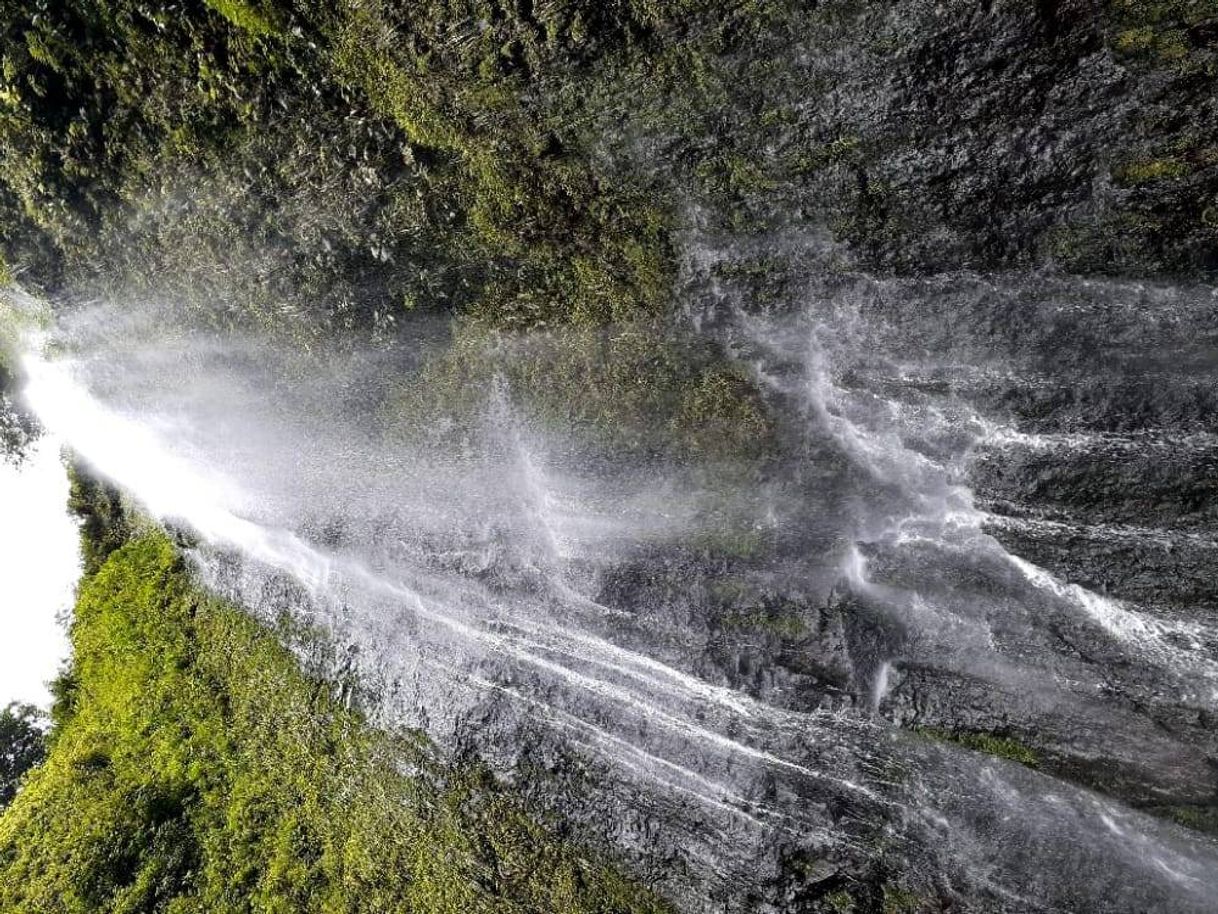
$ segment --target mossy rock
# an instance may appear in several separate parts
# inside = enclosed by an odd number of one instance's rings
[[[919,727],[915,732],[931,739],[955,744],[979,752],[1034,768],[1040,767],[1041,762],[1040,754],[1033,748],[1014,737],[998,733]]]

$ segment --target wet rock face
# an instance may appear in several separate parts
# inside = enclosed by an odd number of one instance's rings
[[[348,593],[344,629],[371,670],[413,670],[386,704],[457,752],[476,752],[577,834],[615,854],[689,911],[824,910],[835,893],[862,907],[907,891],[929,909],[1206,911],[1214,847],[1198,825],[1218,799],[1215,650],[1212,517],[1196,507],[1216,455],[1213,418],[1204,406],[1173,411],[1198,381],[1213,311],[1211,290],[1006,274],[894,281],[841,271],[826,278],[821,260],[776,237],[769,267],[793,293],[782,312],[748,310],[753,279],[722,267],[749,260],[754,248],[716,239],[684,290],[689,311],[754,373],[782,427],[782,450],[753,475],[720,477],[713,504],[748,505],[743,513],[710,509],[673,537],[627,532],[609,546],[594,534],[617,516],[604,462],[582,488],[571,481],[589,468],[556,458],[519,491],[509,469],[490,475],[507,494],[494,508],[515,516],[514,537],[447,533],[478,558],[456,566],[432,614],[454,612],[479,634],[475,649],[437,634],[436,621],[383,594]],[[1067,398],[1038,413],[1012,406],[1084,382],[1104,411],[1087,412]],[[674,473],[652,506],[672,513],[685,468],[651,463],[649,474]],[[417,573],[408,548],[378,568],[402,581]],[[443,675],[411,658],[443,656]],[[343,548],[377,550],[357,535]]]
[[[880,149],[862,168],[874,213],[867,218],[894,226],[909,249],[904,253],[896,252],[896,240],[859,233],[859,247],[888,265],[929,269],[1025,262],[1035,258],[1037,240],[1059,220],[1093,204],[1095,179],[1103,172],[1105,156],[1123,130],[1131,101],[1123,69],[1104,53],[1102,23],[1093,4],[1085,12],[1020,3],[983,4],[905,4],[887,14],[896,47],[896,73],[881,66],[878,82],[849,89],[849,96],[877,91],[883,100],[878,114],[858,124]]]
[[[698,99],[710,118],[679,124],[680,133],[665,132],[668,93],[649,108],[645,92],[627,135],[645,161],[622,152],[635,168],[677,166],[728,207],[702,215],[713,224],[774,227],[797,222],[830,228],[869,268],[906,273],[1044,265],[1093,274],[1213,276],[1218,266],[1218,140],[1212,84],[1216,55],[1205,4],[1126,4],[1111,2],[904,2],[888,4],[830,2],[792,12],[752,46],[703,60],[714,80]],[[599,141],[613,149],[614,137],[608,131]],[[638,130],[652,141],[640,147]]]

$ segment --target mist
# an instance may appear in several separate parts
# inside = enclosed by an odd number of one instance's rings
[[[1134,333],[1145,296],[1169,297],[1181,324],[1161,345],[1180,346],[1210,307],[1206,293],[964,276],[933,288],[856,277],[830,285],[809,279],[782,311],[757,311],[722,288],[688,287],[693,333],[728,352],[783,418],[781,458],[754,465],[643,452],[549,424],[533,390],[513,385],[521,358],[557,345],[554,335],[470,337],[457,373],[462,396],[435,406],[426,388],[456,346],[424,318],[386,346],[313,353],[246,332],[195,329],[171,307],[92,304],[68,313],[24,354],[25,402],[87,467],[124,490],[154,519],[178,529],[204,582],[273,625],[296,624],[298,649],[385,728],[420,728],[449,754],[474,751],[546,803],[559,801],[577,827],[640,862],[675,853],[685,862],[673,890],[693,891],[686,879],[723,885],[796,852],[851,859],[885,833],[985,895],[1054,910],[1138,898],[1139,910],[1203,911],[1215,887],[1218,851],[1212,843],[1009,761],[987,760],[895,730],[893,722],[935,727],[934,692],[953,682],[954,702],[984,694],[1065,764],[1079,739],[1160,790],[1208,795],[1210,732],[1161,726],[1218,707],[1215,628],[1202,617],[1093,591],[1070,579],[1070,565],[1040,565],[1011,550],[1004,532],[1027,523],[1067,523],[1067,515],[1011,509],[997,461],[1016,469],[1027,454],[1135,446],[1145,435],[1085,426],[1096,414],[1060,412],[1038,425],[1019,416],[1019,397],[1034,398],[1070,360],[1044,363],[1016,308],[1036,307],[1085,327],[1119,313]],[[943,300],[991,310],[997,332],[921,338]],[[729,583],[744,611],[789,627],[797,649],[733,630],[742,611],[719,597]],[[647,820],[647,838],[606,826],[625,801]],[[1048,861],[1066,858],[1085,879],[1041,879]],[[570,756],[596,768],[592,780],[563,776]],[[1181,422],[1155,433],[1196,442],[1197,430]],[[740,539],[763,547],[721,545],[726,517]],[[1209,555],[1215,543],[1191,533],[1190,548]],[[1154,346],[1124,356],[1156,363]],[[761,673],[772,651],[783,674]],[[322,653],[299,631],[323,635]]]

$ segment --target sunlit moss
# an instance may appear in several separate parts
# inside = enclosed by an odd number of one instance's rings
[[[280,27],[273,12],[245,0],[206,0],[207,4],[236,26],[254,34],[263,35],[273,35],[280,33]]]

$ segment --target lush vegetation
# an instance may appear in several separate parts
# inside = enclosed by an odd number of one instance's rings
[[[61,682],[49,755],[0,818],[0,909],[17,914],[68,912],[427,912],[508,911],[597,912],[661,911],[657,901],[549,834],[478,767],[446,768],[433,761],[423,740],[408,735],[390,736],[369,729],[325,684],[304,677],[292,655],[243,613],[198,592],[172,543],[162,534],[148,532],[111,553],[81,589],[72,634],[75,661]]]
[[[25,774],[40,763],[45,755],[45,732],[43,716],[37,708],[23,704],[10,704],[0,714],[0,811],[9,804],[15,795]]]
[[[169,265],[185,270],[180,291],[192,297],[211,289],[235,293],[246,311],[267,322],[304,313],[311,318],[381,324],[416,306],[466,309],[499,326],[533,326],[544,321],[621,321],[662,308],[670,266],[664,232],[668,215],[645,188],[597,171],[573,128],[564,130],[534,95],[544,82],[564,75],[585,84],[596,61],[628,55],[709,2],[654,5],[642,2],[542,4],[526,13],[514,3],[297,3],[187,2],[173,12],[136,0],[101,0],[45,8],[6,0],[0,158],[4,165],[5,248],[33,279],[80,278],[98,266],[127,284],[156,283]],[[314,299],[288,315],[274,313],[288,296]]]
[[[991,103],[979,121],[963,106],[919,101],[956,85],[938,66],[960,53],[928,25],[896,33],[883,4],[778,0],[573,0],[520,4],[503,0],[187,0],[170,9],[144,0],[86,0],[71,4],[0,0],[0,274],[76,295],[171,300],[204,321],[261,328],[308,347],[394,338],[422,312],[453,316],[453,347],[404,389],[402,423],[418,421],[420,402],[502,345],[502,334],[530,333],[509,380],[543,417],[569,422],[613,446],[676,457],[747,458],[767,438],[767,420],[756,390],[710,344],[695,352],[673,341],[674,303],[682,280],[677,233],[693,224],[739,237],[790,229],[792,219],[823,227],[865,262],[897,271],[1051,262],[1070,270],[1203,273],[1218,268],[1218,145],[1204,107],[1215,64],[1208,2],[1114,0],[1088,20],[1048,4],[1002,13],[1032,43],[1062,36],[1062,62],[1028,53],[1030,78],[1053,81],[1071,47],[1101,45],[1141,96],[1139,119],[1079,158],[1036,162],[1049,173],[1011,199],[1010,165],[979,159],[961,170],[937,138],[1004,135],[1007,107]],[[893,124],[870,109],[821,110],[829,73],[799,61],[845,47],[860,62],[838,91],[869,96],[885,90],[868,73],[899,73],[915,95],[891,102],[932,114]],[[719,277],[755,307],[779,307],[790,298],[780,264],[762,262]],[[1000,24],[968,20],[964,40],[981,45]],[[1101,183],[1110,188],[1085,207],[1079,201]],[[1178,103],[1196,115],[1172,118],[1165,108]],[[1026,210],[1035,216],[1026,226],[1007,217]]]
[[[26,409],[22,408],[16,397],[15,373],[0,358],[0,460],[20,460],[24,455],[37,434],[38,427],[36,422]]]
[[[20,401],[18,394],[20,369],[18,360],[15,356],[22,326],[16,315],[5,308],[0,307],[0,461],[20,461],[38,434],[38,423]],[[0,295],[4,294],[4,288],[11,282],[1,255],[0,257]]]
[[[475,349],[496,350],[500,331],[558,331],[519,364],[514,381],[546,416],[578,411],[577,423],[636,450],[655,451],[641,429],[675,434],[677,456],[755,448],[760,418],[756,393],[710,346],[694,353],[673,345],[669,318],[676,267],[671,240],[677,201],[657,176],[599,155],[601,119],[624,110],[658,60],[662,85],[679,91],[693,47],[729,52],[782,9],[782,2],[573,2],[521,5],[504,2],[186,2],[171,12],[139,0],[94,0],[65,7],[4,0],[0,110],[0,248],[25,283],[82,294],[169,299],[207,323],[225,322],[285,335],[301,346],[330,345],[335,338],[388,340],[421,311],[457,315],[457,343],[415,386],[425,386]]]
[[[269,324],[377,328],[384,332],[415,308],[460,311],[498,327],[631,322],[666,312],[674,272],[673,231],[689,206],[735,232],[774,226],[772,207],[808,213],[874,261],[910,269],[921,262],[901,254],[932,219],[967,235],[968,254],[941,253],[940,265],[1025,259],[1039,245],[1074,269],[1213,270],[1215,133],[1203,115],[1216,65],[1209,0],[1113,0],[1086,17],[1043,3],[1019,26],[1092,52],[1099,42],[1141,103],[1090,161],[1046,163],[1060,187],[994,205],[1044,208],[1044,223],[1008,239],[989,238],[963,214],[926,210],[929,186],[946,182],[949,197],[970,187],[970,176],[908,159],[943,131],[995,130],[960,107],[924,124],[830,117],[807,104],[825,91],[824,75],[783,58],[803,42],[851,48],[860,59],[940,91],[938,34],[893,34],[882,5],[840,1],[809,6],[785,0],[631,0],[516,3],[505,0],[187,0],[170,10],[145,0],[86,0],[72,5],[4,0],[0,49],[0,249],[10,267],[40,285],[113,285],[230,303],[233,317]],[[1079,200],[1092,174],[1116,186],[1087,216],[1061,204],[1060,193]],[[969,37],[980,44],[997,25],[968,21]],[[1163,107],[1170,101],[1191,113],[1179,118]],[[992,166],[978,160],[973,181]]]

